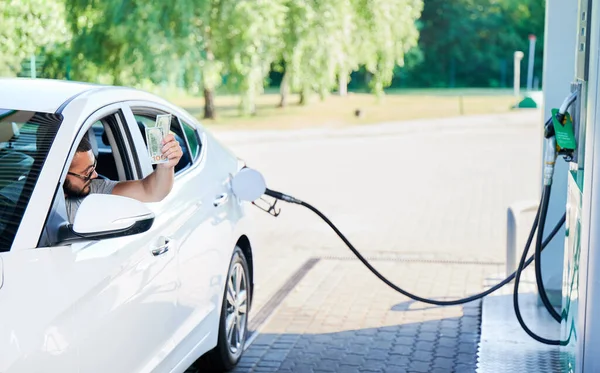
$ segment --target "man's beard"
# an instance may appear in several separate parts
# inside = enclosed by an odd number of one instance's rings
[[[90,182],[86,183],[83,188],[79,190],[74,187],[71,182],[67,179],[66,178],[63,188],[65,193],[68,197],[77,198],[81,198],[86,196],[90,194],[90,190],[89,186]]]

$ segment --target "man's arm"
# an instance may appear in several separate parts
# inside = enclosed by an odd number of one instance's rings
[[[162,153],[170,160],[166,163],[158,164],[155,171],[143,179],[139,180],[119,182],[113,189],[112,194],[123,196],[136,199],[142,202],[158,202],[165,198],[171,190],[174,182],[174,167],[176,166],[183,154],[180,145],[175,139],[173,135],[170,134],[165,137]]]

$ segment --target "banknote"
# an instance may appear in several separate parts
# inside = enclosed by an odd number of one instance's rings
[[[152,164],[165,163],[169,161],[162,153],[162,141],[165,137],[163,129],[159,127],[149,127],[145,128],[146,134],[148,153]]]
[[[156,120],[156,127],[162,128],[163,130],[164,136],[166,136],[170,131],[170,127],[172,115],[170,114],[166,114],[162,115],[157,115]]]
[[[163,140],[170,133],[171,114],[166,114],[164,115],[157,115],[156,118],[155,126],[145,128],[146,134],[148,153],[152,164],[165,163],[169,161],[162,153]]]

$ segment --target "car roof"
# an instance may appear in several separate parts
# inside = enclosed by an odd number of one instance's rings
[[[51,113],[55,113],[64,104],[73,98],[85,92],[110,87],[102,85],[62,80],[22,78],[0,78],[0,109],[24,110],[31,111]]]

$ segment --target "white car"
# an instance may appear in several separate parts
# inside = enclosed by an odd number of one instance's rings
[[[254,251],[249,235],[249,226],[241,198],[232,193],[232,180],[245,165],[238,158],[214,139],[189,113],[152,94],[127,88],[38,79],[0,79],[0,373],[35,372],[111,372],[183,372],[199,359],[214,364],[208,371],[228,370],[234,367],[241,357],[247,335],[248,314],[252,300]],[[169,195],[162,202],[148,203],[108,194],[90,194],[80,205],[72,225],[67,220],[63,184],[78,144],[85,135],[90,140],[97,162],[98,176],[120,181],[140,179],[153,172],[145,141],[145,127],[152,126],[159,114],[172,114],[171,130],[185,153],[176,168],[175,183]]]

